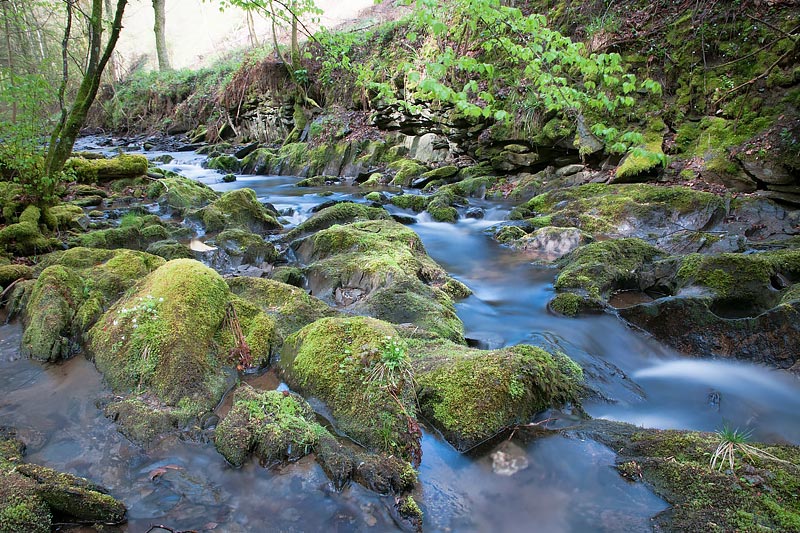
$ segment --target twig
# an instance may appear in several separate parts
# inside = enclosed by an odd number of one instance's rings
[[[725,93],[718,99],[714,103],[716,104],[726,99],[730,95],[736,92],[743,87],[751,85],[758,81],[767,77],[773,69],[787,57],[795,51],[793,47],[782,55],[761,74],[731,89]]]

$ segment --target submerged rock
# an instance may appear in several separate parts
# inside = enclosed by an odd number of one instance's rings
[[[81,523],[103,525],[125,522],[127,510],[123,504],[108,494],[106,489],[85,479],[45,467],[21,462],[25,446],[15,438],[15,433],[7,428],[0,428],[0,532],[5,533],[29,532],[34,533],[46,533],[51,531],[54,516]]]

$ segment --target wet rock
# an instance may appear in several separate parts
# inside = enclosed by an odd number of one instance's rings
[[[263,263],[272,263],[278,259],[279,253],[273,244],[266,241],[260,236],[242,229],[235,228],[226,230],[220,233],[213,241],[217,248],[232,258],[236,258],[238,264],[260,265]]]
[[[147,196],[157,201],[162,207],[166,207],[182,213],[190,209],[200,208],[216,200],[219,196],[213,190],[198,181],[173,174],[152,183],[147,190]]]
[[[51,216],[55,221],[55,229],[68,230],[72,229],[84,231],[89,227],[89,219],[81,208],[76,205],[63,204],[59,204],[48,209],[46,216]],[[102,204],[102,197],[100,202]]]
[[[526,450],[511,441],[506,441],[490,454],[492,461],[492,469],[494,473],[503,476],[512,476],[520,471],[529,468],[529,463]]]
[[[340,202],[324,208],[314,213],[314,215],[290,231],[286,236],[286,240],[291,241],[314,232],[328,228],[336,224],[344,224],[352,222],[370,220],[383,220],[391,218],[386,209],[370,207],[365,205],[352,202]]]
[[[209,158],[206,163],[206,168],[217,170],[225,174],[237,172],[241,170],[241,163],[237,157],[232,155],[220,155],[218,156]]]
[[[532,233],[523,236],[511,242],[512,247],[543,261],[552,261],[560,258],[592,240],[590,236],[576,228],[559,228],[548,226],[536,230]]]
[[[294,393],[275,391],[257,391],[245,383],[237,388],[234,394],[233,406],[217,427],[214,434],[214,440],[217,450],[234,466],[241,466],[251,453],[258,457],[262,464],[272,465],[279,462],[296,460],[311,452],[316,445],[321,435],[327,434],[326,430],[315,422],[314,411],[303,398]]]
[[[21,280],[30,279],[33,274],[32,268],[26,265],[11,264],[7,265],[0,265],[0,288],[4,289],[17,280]]]
[[[86,159],[79,157],[69,158],[65,164],[65,169],[74,172],[77,180],[83,183],[93,183],[123,178],[134,178],[146,174],[148,169],[148,162],[146,157],[142,155],[123,154],[112,159]]]
[[[159,256],[168,261],[171,260],[185,258],[194,259],[195,255],[193,251],[186,246],[173,239],[168,239],[166,240],[158,241],[148,246],[146,250],[148,253]]]
[[[742,166],[747,173],[755,179],[763,183],[771,185],[790,185],[797,182],[796,178],[790,173],[779,163],[767,160],[757,159],[745,159],[741,161]]]
[[[412,356],[418,388],[418,397],[422,414],[440,430],[448,441],[460,451],[465,451],[518,423],[525,423],[536,413],[550,407],[577,401],[581,390],[582,370],[562,353],[551,354],[539,348],[523,345],[491,351],[478,350],[441,341],[415,343],[412,348]]]
[[[193,213],[191,217],[199,221],[211,232],[237,228],[246,230],[253,233],[261,234],[280,229],[281,225],[276,220],[272,212],[259,202],[254,191],[246,188],[228,192],[209,205]]]
[[[472,207],[467,209],[465,213],[465,218],[476,219],[483,219],[485,215],[484,209],[477,207]]]
[[[415,415],[414,388],[408,374],[399,367],[390,374],[386,374],[382,354],[397,336],[397,331],[388,323],[365,317],[325,318],[312,323],[286,339],[279,364],[287,382],[295,389],[318,398],[326,403],[341,430],[358,442],[373,450],[399,454],[406,461],[420,458],[420,432],[416,426]]]
[[[16,439],[14,431],[4,427],[0,431],[0,525],[0,531],[11,533],[21,531],[36,533],[45,533],[51,531],[53,516],[57,515],[72,521],[90,524],[118,524],[125,521],[127,511],[123,504],[107,494],[105,489],[85,479],[40,466],[21,462],[25,446]]]

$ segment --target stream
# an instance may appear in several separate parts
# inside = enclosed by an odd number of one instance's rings
[[[26,460],[86,477],[107,487],[129,507],[129,522],[115,531],[144,532],[153,524],[165,524],[172,528],[223,531],[391,531],[399,528],[393,517],[394,501],[352,483],[339,493],[333,489],[312,456],[278,468],[264,469],[253,459],[241,469],[232,469],[210,444],[171,437],[146,450],[127,441],[96,405],[110,394],[92,363],[79,356],[58,365],[44,365],[19,357],[20,325],[12,323],[0,326],[0,424],[14,426],[28,446]],[[503,220],[510,206],[474,201],[485,210],[485,219],[461,219],[455,224],[442,223],[389,206],[390,211],[417,219],[410,227],[420,235],[430,256],[475,293],[455,306],[471,343],[486,349],[525,343],[562,351],[584,367],[588,383],[599,393],[583,402],[589,415],[651,427],[714,431],[726,424],[753,431],[754,440],[800,444],[800,381],[787,373],[745,363],[685,358],[609,314],[570,319],[551,314],[545,306],[553,294],[554,268],[531,264],[531,259],[497,244],[485,230]],[[614,452],[595,441],[572,439],[557,435],[532,440],[521,435],[460,455],[431,428],[424,428],[423,455],[417,499],[423,511],[425,531],[531,531],[566,532],[651,530],[650,518],[668,505],[643,485],[626,482],[614,469]],[[314,207],[329,200],[361,200],[359,189],[345,185],[303,189],[293,186],[299,178],[282,176],[238,176],[236,183],[222,183],[220,174],[200,167],[205,157],[185,152],[169,154],[176,159],[163,167],[200,181],[222,192],[246,186],[255,190],[260,200],[292,213],[286,217],[292,226],[309,217]],[[517,458],[518,472],[497,468],[498,452]],[[548,413],[554,427],[569,425],[569,415]],[[257,379],[256,386],[275,387],[278,381],[271,374]]]

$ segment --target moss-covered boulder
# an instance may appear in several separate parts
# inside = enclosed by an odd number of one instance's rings
[[[371,449],[397,454],[407,460],[418,460],[420,456],[420,433],[416,425],[413,383],[409,375],[396,366],[394,370],[387,369],[387,361],[395,360],[400,366],[407,356],[393,340],[397,338],[397,331],[388,323],[365,317],[325,318],[312,323],[286,339],[279,364],[288,383],[294,388],[307,395],[312,395],[326,402],[339,428],[355,440]]]
[[[312,293],[321,299],[356,313],[379,317],[397,323],[411,323],[458,342],[463,342],[463,326],[455,314],[452,300],[439,288],[449,279],[445,271],[428,256],[417,234],[394,220],[373,220],[329,227],[305,239],[297,248],[298,257],[307,264],[306,271]]]
[[[7,428],[0,428],[0,532],[5,533],[29,532],[34,533],[45,533],[51,531],[54,516],[74,522],[99,525],[118,524],[125,521],[127,510],[123,504],[108,494],[107,490],[85,479],[69,474],[58,472],[49,468],[22,462],[24,445],[16,439],[13,431]]]
[[[32,268],[26,265],[16,264],[9,264],[7,265],[0,265],[0,288],[4,289],[17,280],[21,280],[30,279],[33,274]]]
[[[98,319],[104,308],[114,301],[138,280],[163,264],[163,259],[144,253],[127,250],[111,251],[76,248],[65,252],[53,254],[44,259],[39,267],[43,269],[30,290],[23,314],[24,331],[20,351],[34,358],[45,361],[53,361],[73,355],[80,348],[83,333]]]
[[[632,482],[642,482],[670,503],[671,507],[653,518],[654,526],[662,531],[797,531],[800,527],[800,493],[797,488],[800,477],[800,451],[797,446],[746,443],[778,459],[769,459],[742,452],[738,445],[733,445],[736,457],[733,471],[712,469],[709,459],[724,439],[719,434],[669,430],[646,429],[626,424],[597,420],[583,424],[577,431],[580,438],[593,437],[617,452],[617,468],[621,475]]]
[[[343,224],[360,221],[373,220],[387,220],[391,218],[386,210],[352,202],[342,202],[322,209],[315,213],[308,219],[286,234],[286,240],[292,241],[308,234],[328,228],[336,224]]]
[[[226,230],[217,235],[213,242],[216,246],[230,256],[237,258],[240,263],[259,265],[264,262],[271,263],[277,260],[279,256],[279,252],[272,243],[265,241],[263,237],[242,229],[235,228]]]
[[[47,211],[45,216],[51,220],[55,229],[60,230],[87,230],[89,223],[89,219],[82,208],[76,205],[64,204],[60,204],[50,207]]]
[[[226,280],[232,292],[239,297],[257,307],[274,318],[279,333],[282,337],[286,337],[318,319],[335,316],[338,312],[322,301],[309,295],[305,290],[276,280],[246,277],[237,277]]]
[[[71,246],[94,248],[116,249],[121,248],[137,250],[145,250],[150,246],[159,241],[166,240],[170,237],[169,230],[160,222],[143,222],[139,219],[140,224],[122,225],[118,227],[92,231],[76,236],[68,241]]]
[[[527,219],[537,227],[547,226],[576,227],[594,236],[606,235],[640,237],[654,242],[667,235],[690,230],[702,230],[725,217],[727,201],[724,197],[683,187],[666,187],[646,184],[610,185],[592,183],[553,191],[536,196],[513,210],[509,218],[516,220]],[[669,244],[659,240],[658,245]]]
[[[389,164],[388,169],[394,172],[393,184],[404,187],[410,186],[413,180],[429,170],[428,168],[417,161],[409,159],[399,159]]]
[[[138,177],[147,173],[149,163],[144,155],[122,154],[112,159],[86,159],[82,157],[71,157],[65,164],[65,169],[74,172],[77,180],[84,183],[93,183],[117,179]]]
[[[220,196],[209,187],[197,181],[175,174],[171,174],[166,177],[152,183],[147,190],[147,196],[158,201],[160,205],[171,208],[181,213],[191,209],[200,208],[216,200]]]
[[[222,395],[226,387],[226,354],[220,354],[214,338],[225,320],[230,292],[224,280],[217,273],[194,260],[180,259],[166,263],[137,284],[135,289],[106,312],[89,333],[89,348],[97,367],[115,391],[146,390],[169,406],[184,406],[195,414],[211,409]]]
[[[315,413],[306,401],[297,394],[277,391],[258,391],[245,384],[235,390],[232,408],[216,428],[214,438],[216,448],[233,466],[241,466],[251,453],[257,456],[262,464],[270,465],[288,460],[296,460],[310,453],[316,445],[320,435],[327,434],[326,430],[315,421]]]
[[[146,252],[163,258],[168,261],[176,259],[195,259],[195,253],[187,246],[173,239],[166,239],[152,243],[146,248]]]
[[[200,221],[205,226],[207,231],[214,232],[236,228],[243,229],[256,234],[262,234],[281,229],[281,225],[267,208],[259,202],[254,191],[250,189],[238,189],[224,194],[211,204],[194,213],[192,217]]]
[[[0,229],[0,249],[17,256],[27,256],[49,252],[58,244],[57,240],[45,236],[40,229],[41,210],[37,206],[29,205],[24,210],[19,217],[19,221]]]
[[[638,273],[646,263],[663,254],[659,249],[639,239],[632,238],[594,242],[578,248],[558,261],[562,269],[555,281],[555,288],[560,290],[575,289],[584,291],[591,299],[599,300],[607,297],[612,290],[630,289],[639,288]]]
[[[16,221],[17,216],[23,211],[25,204],[23,200],[24,192],[22,186],[16,183],[8,181],[0,181],[0,214],[7,224]]]
[[[528,422],[537,412],[578,401],[582,388],[582,369],[562,353],[551,354],[539,348],[523,345],[491,351],[478,350],[442,341],[413,341],[409,350],[415,372],[421,411],[458,450],[465,451],[516,424]]]
[[[206,167],[210,169],[217,170],[224,174],[238,172],[241,168],[241,162],[233,155],[220,155],[218,156],[209,158],[206,163]]]

